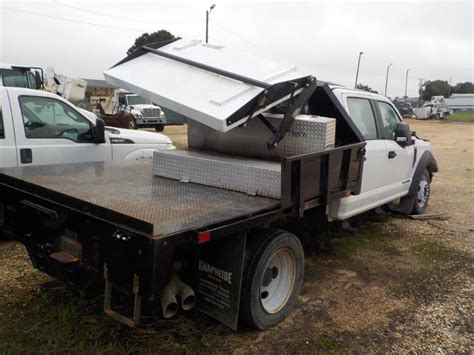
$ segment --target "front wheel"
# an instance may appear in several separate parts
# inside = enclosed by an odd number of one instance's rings
[[[275,325],[285,319],[291,312],[294,307],[302,285],[304,272],[304,253],[300,241],[294,234],[281,230],[273,230],[262,236],[258,235],[249,239],[247,264],[245,269],[242,287],[241,310],[240,315],[242,320],[253,328],[263,330]]]
[[[164,129],[164,125],[162,124],[157,125],[155,127],[155,131],[158,132],[162,132]]]
[[[430,188],[431,180],[430,175],[428,170],[425,170],[422,175],[418,185],[417,194],[416,196],[412,213],[415,214],[423,214],[425,211],[428,205],[430,194]]]
[[[129,123],[128,128],[132,130],[138,129],[137,128],[136,122],[135,118],[131,118],[129,121]]]

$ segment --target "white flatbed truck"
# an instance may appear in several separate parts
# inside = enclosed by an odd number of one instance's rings
[[[179,307],[186,311],[195,304],[199,309],[236,330],[238,320],[258,329],[266,329],[285,319],[294,307],[303,281],[304,255],[299,238],[289,230],[282,229],[286,220],[343,220],[400,198],[399,211],[405,213],[423,213],[428,203],[432,176],[438,169],[429,144],[412,133],[391,103],[383,96],[331,86],[310,76],[282,76],[273,79],[255,68],[242,67],[243,59],[231,54],[238,64],[235,72],[229,71],[227,54],[197,55],[191,60],[193,52],[222,50],[195,41],[192,45],[178,41],[139,49],[105,74],[122,82],[120,86],[146,96],[160,95],[175,112],[210,123],[222,130],[243,124],[250,119],[263,119],[260,113],[277,109],[285,115],[278,127],[269,125],[268,145],[270,149],[278,145],[291,130],[292,123],[303,109],[309,114],[332,117],[336,120],[336,148],[281,158],[281,199],[251,195],[219,188],[153,176],[150,163],[93,163],[2,170],[0,174],[0,201],[4,231],[25,244],[34,266],[73,287],[82,290],[105,279],[104,312],[131,327],[139,323],[142,301],[162,310],[164,317],[172,317]],[[139,83],[128,65],[160,76],[161,67],[176,79],[182,74],[195,84],[209,85],[215,79],[221,102],[218,109],[207,106],[214,96],[193,86],[196,95],[187,96],[175,88],[156,87],[153,80]],[[112,290],[131,295],[133,299],[133,315],[128,317],[113,311]],[[226,94],[237,98],[238,104],[226,106]]]

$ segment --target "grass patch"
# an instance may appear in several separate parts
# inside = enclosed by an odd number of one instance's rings
[[[41,288],[35,293],[15,299],[0,302],[0,353],[102,353],[159,352],[180,353],[210,351],[219,345],[219,333],[231,332],[201,315],[192,312],[189,317],[181,315],[172,320],[144,318],[140,327],[135,330],[121,324],[104,314],[102,310],[102,296],[88,298],[69,290],[58,282],[53,282]]]
[[[403,297],[409,296],[418,298],[423,302],[428,302],[438,293],[444,292],[449,286],[453,280],[453,275],[459,272],[464,272],[474,277],[474,261],[471,256],[458,250],[449,247],[437,241],[426,241],[413,245],[410,251],[420,265],[420,269],[404,276],[394,285],[393,289],[396,295]]]
[[[474,111],[459,111],[455,112],[451,115],[449,117],[445,122],[459,122],[474,123]]]

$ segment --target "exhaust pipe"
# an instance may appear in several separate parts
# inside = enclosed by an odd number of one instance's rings
[[[171,318],[177,314],[178,308],[178,302],[177,298],[179,298],[182,309],[186,311],[191,309],[195,305],[196,301],[195,293],[190,286],[181,281],[177,275],[174,275],[166,286],[163,290],[161,296],[161,302],[162,310],[164,318]]]

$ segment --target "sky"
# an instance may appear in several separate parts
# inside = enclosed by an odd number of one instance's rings
[[[103,71],[125,57],[127,50],[142,33],[165,29],[179,37],[205,39],[205,12],[213,4],[217,4],[210,14],[209,42],[236,48],[295,65],[302,71],[311,73],[319,79],[354,87],[358,56],[362,52],[358,81],[384,94],[387,68],[390,63],[387,97],[404,96],[406,73],[408,69],[407,91],[409,96],[417,96],[420,80],[446,80],[454,83],[474,80],[474,13],[473,2],[454,2],[409,1],[395,2],[380,1],[364,2],[352,1],[274,2],[266,1],[242,2],[220,1],[166,2],[120,1],[14,1],[0,0],[0,62],[46,67],[53,66],[56,72],[73,77],[103,79]]]

